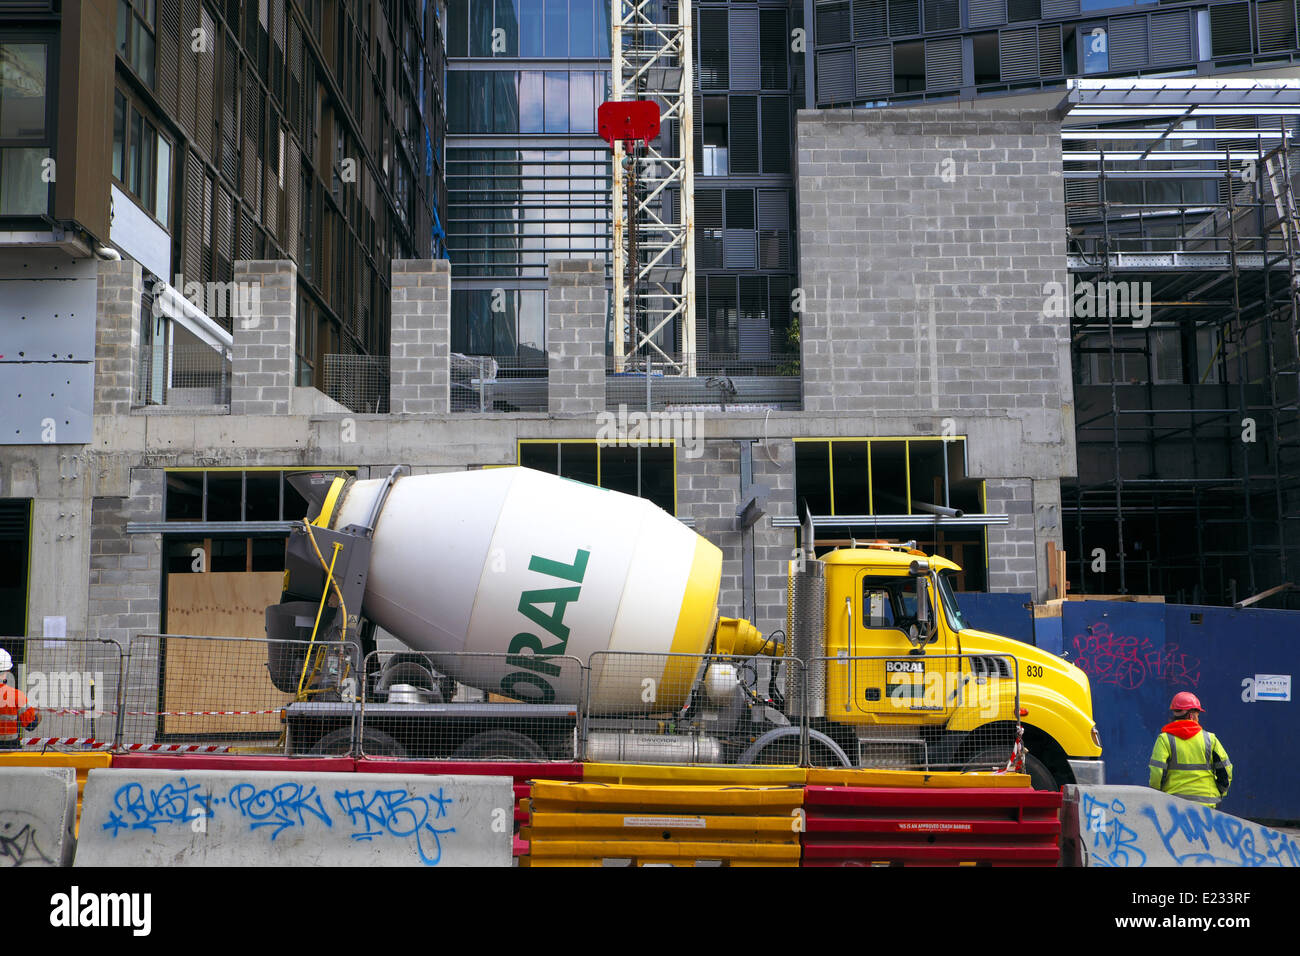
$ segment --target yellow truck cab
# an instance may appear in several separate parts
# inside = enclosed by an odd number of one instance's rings
[[[967,626],[951,585],[951,575],[961,569],[951,561],[904,546],[881,543],[832,551],[820,557],[825,593],[824,622],[826,663],[823,732],[835,740],[856,765],[980,770],[1006,766],[1018,715],[1026,750],[1025,769],[1039,789],[1055,789],[1067,783],[1105,780],[1087,675],[1072,664],[1030,645]]]

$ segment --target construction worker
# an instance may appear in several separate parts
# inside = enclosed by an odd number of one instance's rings
[[[0,749],[15,749],[21,745],[18,736],[20,722],[24,730],[31,731],[39,724],[39,716],[35,709],[30,707],[26,697],[20,689],[9,684],[13,664],[11,655],[5,649],[0,649]]]
[[[1174,695],[1170,707],[1173,720],[1162,728],[1162,733],[1156,740],[1149,764],[1151,787],[1215,808],[1227,794],[1232,778],[1232,766],[1224,748],[1214,735],[1200,727],[1199,714],[1205,711],[1196,695],[1183,691]]]

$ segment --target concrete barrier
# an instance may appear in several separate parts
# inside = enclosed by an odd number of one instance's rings
[[[89,773],[75,865],[146,866],[164,865],[479,866],[511,865],[513,801],[511,778],[490,777],[258,771],[108,769]]]
[[[72,864],[75,845],[74,826],[77,796],[76,770],[68,767],[36,768],[0,767],[0,867],[68,866]]]
[[[1291,835],[1220,812],[1209,807],[1145,787],[1133,786],[1066,786],[1062,811],[1063,858],[1065,865],[1097,867],[1300,867],[1300,841]]]

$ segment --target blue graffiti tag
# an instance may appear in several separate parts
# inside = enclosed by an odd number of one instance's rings
[[[1114,867],[1144,867],[1147,860],[1146,854],[1136,843],[1138,834],[1121,819],[1126,813],[1125,804],[1117,798],[1107,803],[1098,800],[1090,794],[1083,793],[1082,816],[1087,822],[1088,832],[1092,833],[1092,852],[1095,865]]]
[[[293,826],[306,826],[308,813],[328,827],[332,827],[332,821],[315,786],[305,789],[301,783],[285,782],[262,789],[251,783],[240,783],[231,787],[228,795],[230,805],[237,808],[243,816],[252,820],[250,829],[255,830],[265,827],[274,827],[271,833],[272,842],[284,830]]]
[[[1259,828],[1265,844],[1258,847],[1254,828],[1246,822],[1203,805],[1188,802],[1185,807],[1174,804],[1167,805],[1168,827],[1162,825],[1155,807],[1144,807],[1142,811],[1154,826],[1170,856],[1177,865],[1228,865],[1246,867],[1300,867],[1300,846],[1285,833],[1264,828]]]
[[[110,830],[114,839],[122,829],[143,830],[156,833],[158,824],[188,824],[194,817],[211,817],[210,796],[198,794],[199,784],[190,784],[184,776],[175,783],[165,783],[155,789],[146,789],[140,782],[134,782],[123,785],[115,793],[108,820],[101,829]],[[191,810],[191,801],[196,805]]]
[[[347,814],[358,831],[352,834],[352,839],[366,841],[385,834],[400,838],[415,837],[417,851],[424,865],[435,866],[441,861],[441,836],[456,832],[454,827],[442,829],[436,828],[429,822],[431,808],[434,820],[446,817],[452,798],[445,796],[441,786],[436,796],[431,794],[427,797],[413,795],[402,789],[368,791],[362,790],[337,790],[334,795],[339,807]],[[425,842],[432,838],[432,846],[426,849]]]

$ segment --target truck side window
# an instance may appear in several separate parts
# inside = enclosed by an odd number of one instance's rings
[[[873,628],[894,627],[894,614],[891,594],[888,589],[873,586],[869,583],[864,586],[863,605],[863,626]]]

